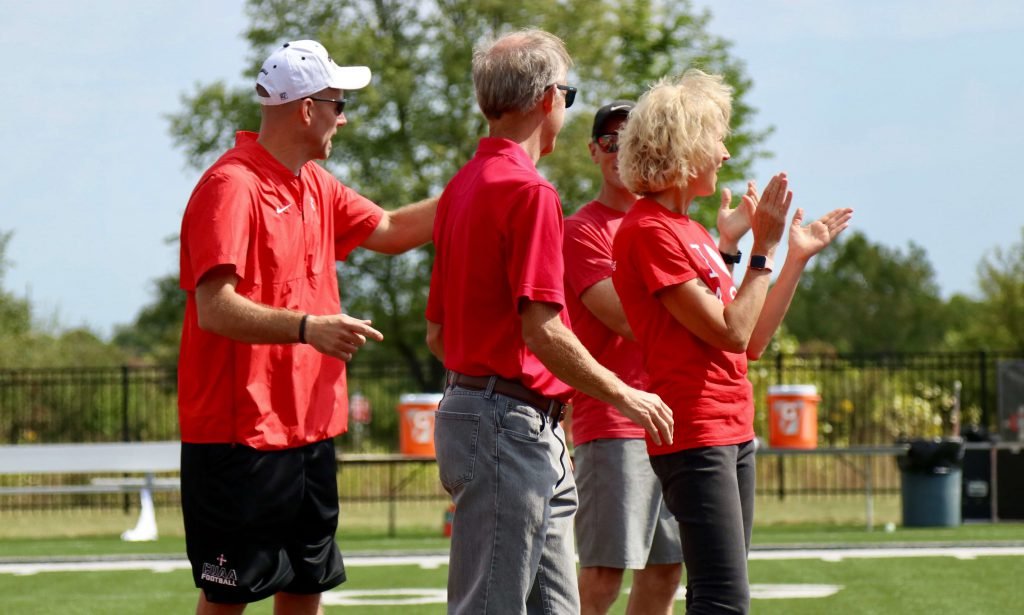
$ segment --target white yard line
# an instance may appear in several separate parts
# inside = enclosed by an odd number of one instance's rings
[[[749,560],[790,560],[811,559],[834,562],[850,559],[871,559],[917,557],[951,557],[964,560],[992,556],[1024,556],[1024,547],[976,547],[875,548],[754,550],[750,554]],[[147,570],[158,573],[190,569],[188,560],[180,558],[162,559],[126,559],[122,560],[37,562],[17,563],[0,563],[0,574],[27,575],[49,572],[94,572]],[[424,569],[435,569],[448,564],[448,555],[396,555],[392,556],[345,556],[345,565],[350,568],[376,566],[418,566]]]
[[[782,560],[815,559],[831,562],[837,562],[846,559],[876,559],[918,557],[952,557],[963,560],[968,560],[986,556],[1024,556],[1024,547],[924,547],[920,548],[881,548],[845,549],[767,550],[751,551],[749,560]]]

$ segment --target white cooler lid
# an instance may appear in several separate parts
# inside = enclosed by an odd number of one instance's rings
[[[817,390],[816,385],[806,384],[788,384],[784,385],[772,385],[768,387],[768,395],[786,395],[809,396],[817,396]]]
[[[443,396],[441,393],[409,393],[400,395],[400,404],[438,404]]]

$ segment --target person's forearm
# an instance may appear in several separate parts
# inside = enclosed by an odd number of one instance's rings
[[[801,260],[793,258],[787,258],[775,283],[768,293],[751,337],[747,350],[748,359],[758,359],[762,354],[781,324],[788,310],[802,274],[807,264],[807,260]]]
[[[442,325],[428,321],[427,322],[426,342],[429,350],[439,361],[444,362],[444,351],[442,333]]]
[[[404,206],[393,213],[393,222],[400,231],[400,240],[404,245],[400,246],[404,251],[428,243],[432,237],[433,225],[438,201],[438,197],[432,197]]]
[[[718,247],[720,253],[734,255],[740,253],[738,241],[730,240],[721,237],[719,238]],[[730,274],[733,274],[735,267],[735,263],[729,262],[724,262]]]
[[[433,223],[438,200],[436,196],[401,207],[395,211],[386,212],[379,231],[372,235],[364,245],[375,251],[388,254],[397,254],[428,243],[432,238]]]
[[[612,372],[596,361],[568,328],[556,317],[547,320],[530,332],[524,332],[524,341],[530,349],[557,378],[572,387],[587,395],[616,406],[622,402],[626,385]]]
[[[611,278],[605,278],[590,286],[580,295],[580,299],[586,309],[606,327],[618,335],[629,340],[635,340],[620,300],[614,289]]]
[[[585,394],[610,404],[626,417],[644,428],[656,444],[673,441],[674,425],[671,409],[657,395],[630,388],[613,373],[598,363],[559,318],[559,311],[551,304],[526,301],[521,313],[523,340],[529,348],[556,377]]]
[[[303,313],[281,308],[275,308],[257,303],[236,293],[224,290],[206,297],[198,307],[199,325],[203,330],[223,336],[239,342],[254,344],[280,344],[297,343],[299,339],[299,328]]]
[[[723,309],[723,316],[728,334],[729,343],[727,350],[735,352],[742,352],[747,349],[769,290],[770,282],[770,271],[765,271],[748,269],[734,299]]]

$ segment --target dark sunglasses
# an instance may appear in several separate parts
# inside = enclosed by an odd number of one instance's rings
[[[348,99],[340,99],[318,98],[310,96],[309,99],[314,101],[323,102],[328,102],[336,104],[335,112],[339,117],[344,111]]]
[[[577,91],[577,87],[558,84],[550,84],[546,89],[553,87],[566,92],[565,97],[565,108],[571,107],[575,99]]]
[[[619,149],[618,138],[618,134],[602,134],[594,138],[594,141],[602,152],[607,153],[616,153]]]

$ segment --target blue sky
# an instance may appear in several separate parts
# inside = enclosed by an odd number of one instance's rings
[[[733,54],[744,61],[755,84],[748,100],[759,110],[754,123],[776,128],[767,145],[776,158],[758,164],[754,176],[763,183],[777,169],[789,172],[798,204],[815,216],[840,205],[856,208],[854,226],[876,242],[904,250],[910,240],[925,248],[944,295],[976,292],[975,267],[992,248],[1020,242],[1024,216],[1016,185],[1024,140],[1024,4],[1016,0],[988,1],[722,0],[695,3],[713,9],[712,31],[734,42]],[[248,49],[240,34],[247,24],[242,0],[154,2],[52,0],[41,4],[0,0],[0,39],[7,45],[5,117],[0,124],[4,194],[0,202],[0,231],[14,231],[4,289],[31,298],[41,318],[64,327],[86,325],[107,336],[116,324],[128,323],[151,298],[154,278],[177,271],[177,251],[164,240],[174,234],[198,172],[186,168],[183,154],[172,146],[165,115],[180,110],[180,95],[215,79],[243,85]]]

